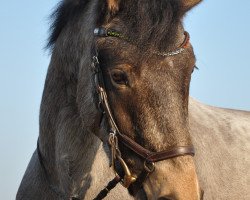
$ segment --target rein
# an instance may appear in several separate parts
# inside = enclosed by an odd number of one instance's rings
[[[171,149],[158,152],[153,152],[143,147],[139,144],[124,134],[121,133],[116,123],[111,110],[109,103],[102,72],[98,58],[98,52],[96,48],[94,57],[93,55],[92,66],[91,64],[94,74],[94,80],[97,92],[99,96],[99,100],[98,105],[101,108],[102,112],[107,118],[110,130],[109,133],[109,143],[111,150],[112,167],[114,171],[115,175],[115,180],[121,183],[125,188],[129,188],[131,184],[141,185],[148,176],[148,175],[154,171],[155,167],[155,162],[157,162],[181,156],[188,155],[194,156],[195,151],[193,146],[184,146],[174,147]],[[144,169],[138,177],[134,176],[131,172],[127,164],[123,159],[118,145],[118,141],[122,143],[140,157],[144,159]],[[96,28],[94,31],[95,36],[102,37],[116,37],[130,41],[120,33],[114,30],[102,28]],[[182,53],[187,47],[189,43],[189,34],[184,31],[185,39],[181,46],[177,50],[170,52],[152,52],[155,54],[161,56],[173,56]],[[100,200],[106,197],[110,189],[108,188],[109,184],[106,188],[99,193],[95,199],[96,200]],[[122,178],[117,171],[116,163],[118,162],[123,170],[124,174]]]

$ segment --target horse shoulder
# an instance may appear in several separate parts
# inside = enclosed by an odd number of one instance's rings
[[[190,131],[194,145],[196,149],[196,154],[195,158],[196,162],[197,170],[201,185],[205,191],[205,199],[243,199],[250,199],[249,189],[250,187],[250,176],[249,172],[250,166],[250,112],[228,109],[214,107],[202,104],[190,98],[189,111]]]

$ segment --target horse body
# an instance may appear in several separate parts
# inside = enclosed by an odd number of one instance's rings
[[[250,166],[250,159],[249,155],[250,151],[250,112],[227,109],[219,108],[205,105],[190,98],[189,110],[190,126],[192,139],[196,150],[195,160],[196,160],[197,171],[201,186],[205,192],[204,199],[209,200],[218,199],[222,200],[227,199],[243,199],[245,200],[250,199],[249,188],[250,190],[250,176],[249,172]]]

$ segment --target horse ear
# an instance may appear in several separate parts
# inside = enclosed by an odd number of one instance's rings
[[[112,15],[113,15],[119,11],[119,6],[120,0],[107,0],[108,9],[111,14]]]
[[[183,9],[184,12],[185,10],[185,12],[191,9],[202,1],[203,0],[179,0],[181,1],[181,5]]]

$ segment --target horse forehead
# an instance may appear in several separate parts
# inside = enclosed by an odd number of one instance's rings
[[[179,64],[181,63],[176,63],[174,60],[174,58],[164,58],[160,57],[159,59],[155,59],[147,63],[142,63],[139,70],[140,74],[139,74],[143,81],[150,82],[148,83],[155,84],[159,84],[161,85],[165,83],[175,81],[175,82],[179,80],[179,79],[175,78],[178,77],[181,72],[182,71],[177,69],[179,69]]]

